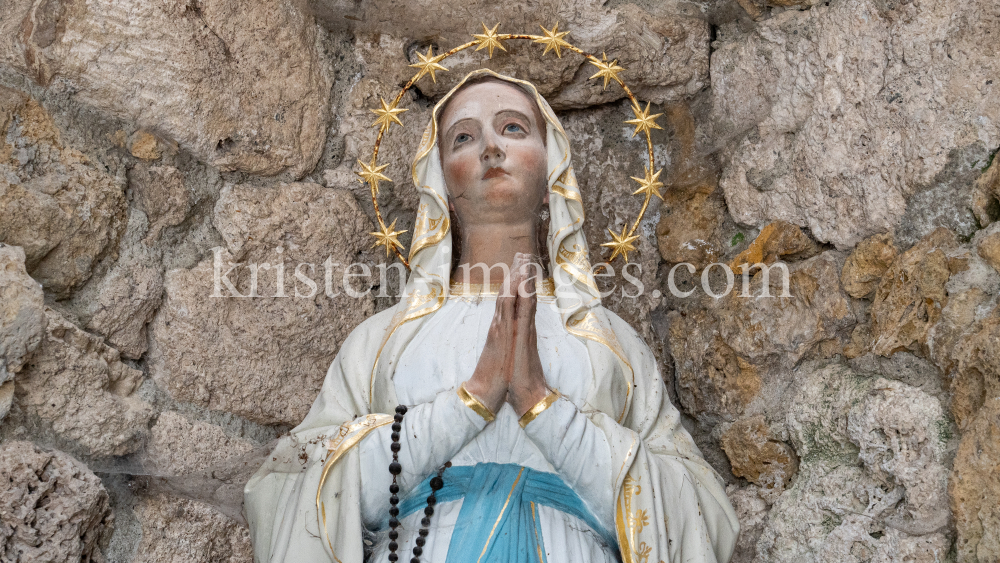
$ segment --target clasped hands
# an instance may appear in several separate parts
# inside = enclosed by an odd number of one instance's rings
[[[497,297],[494,316],[489,329],[485,346],[472,376],[465,384],[466,390],[477,398],[495,414],[505,402],[510,403],[519,417],[545,398],[549,393],[538,352],[535,319],[537,300],[535,293],[535,277],[528,274],[530,270],[539,270],[531,267],[531,258],[529,254],[517,253],[512,264],[510,276],[505,276],[503,287]]]

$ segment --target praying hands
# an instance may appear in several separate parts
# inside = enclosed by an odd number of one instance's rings
[[[535,276],[529,275],[531,269],[530,254],[516,253],[511,270],[511,275],[505,277],[503,286],[497,298],[495,312],[483,351],[473,374],[466,384],[467,391],[475,396],[495,414],[505,401],[511,404],[518,416],[522,415],[547,396],[549,391],[546,385],[537,346],[535,315],[537,303],[535,288]]]

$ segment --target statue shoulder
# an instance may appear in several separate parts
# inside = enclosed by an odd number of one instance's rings
[[[654,354],[642,336],[626,321],[609,309],[604,308],[611,330],[613,331],[629,362],[634,367],[655,366],[657,362]]]
[[[353,329],[341,346],[339,355],[343,356],[370,355],[373,359],[392,322],[394,315],[401,310],[402,304],[397,304],[366,319]]]

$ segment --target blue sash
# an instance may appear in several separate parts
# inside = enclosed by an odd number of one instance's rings
[[[449,543],[447,563],[547,563],[541,531],[537,527],[537,505],[548,506],[581,519],[617,552],[617,541],[585,506],[581,498],[556,474],[539,471],[513,464],[480,463],[474,466],[453,466],[444,472],[444,487],[434,495],[439,503],[465,498]],[[400,518],[423,509],[430,492],[429,477],[422,482],[400,504]]]

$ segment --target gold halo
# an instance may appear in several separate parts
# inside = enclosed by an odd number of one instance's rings
[[[633,93],[619,76],[625,69],[618,65],[618,59],[609,62],[605,53],[599,58],[576,47],[564,39],[570,32],[558,31],[558,21],[551,30],[539,26],[545,35],[511,34],[497,34],[499,23],[491,29],[482,22],[483,34],[472,34],[474,40],[437,55],[433,55],[433,46],[429,47],[427,53],[417,53],[420,62],[409,65],[418,69],[417,73],[406,83],[389,104],[380,98],[380,108],[370,110],[378,116],[372,126],[380,127],[374,146],[370,163],[358,160],[361,172],[356,172],[360,182],[369,184],[371,197],[380,230],[370,233],[377,239],[372,247],[385,246],[387,258],[392,250],[407,269],[410,265],[401,251],[403,246],[396,237],[408,231],[395,231],[395,220],[387,227],[377,200],[379,181],[392,181],[382,172],[388,165],[377,165],[378,152],[384,135],[394,123],[403,126],[399,115],[408,110],[397,107],[406,91],[427,74],[436,83],[436,71],[447,72],[441,61],[470,47],[477,46],[476,51],[486,49],[491,59],[495,49],[507,51],[501,42],[516,39],[523,39],[544,45],[542,56],[551,51],[561,58],[563,48],[583,56],[599,70],[588,78],[603,80],[604,90],[612,80],[619,85],[630,100],[635,118],[623,122],[636,127],[632,136],[641,133],[646,137],[648,163],[643,177],[631,177],[641,185],[633,194],[644,194],[644,201],[638,216],[629,229],[627,221],[620,234],[608,228],[612,240],[601,245],[612,249],[611,261],[620,254],[628,263],[628,253],[636,250],[634,243],[639,237],[635,233],[654,195],[663,199],[659,189],[664,186],[658,178],[663,169],[655,170],[655,159],[650,135],[651,129],[663,129],[654,121],[663,114],[649,115],[649,101],[643,110]]]

